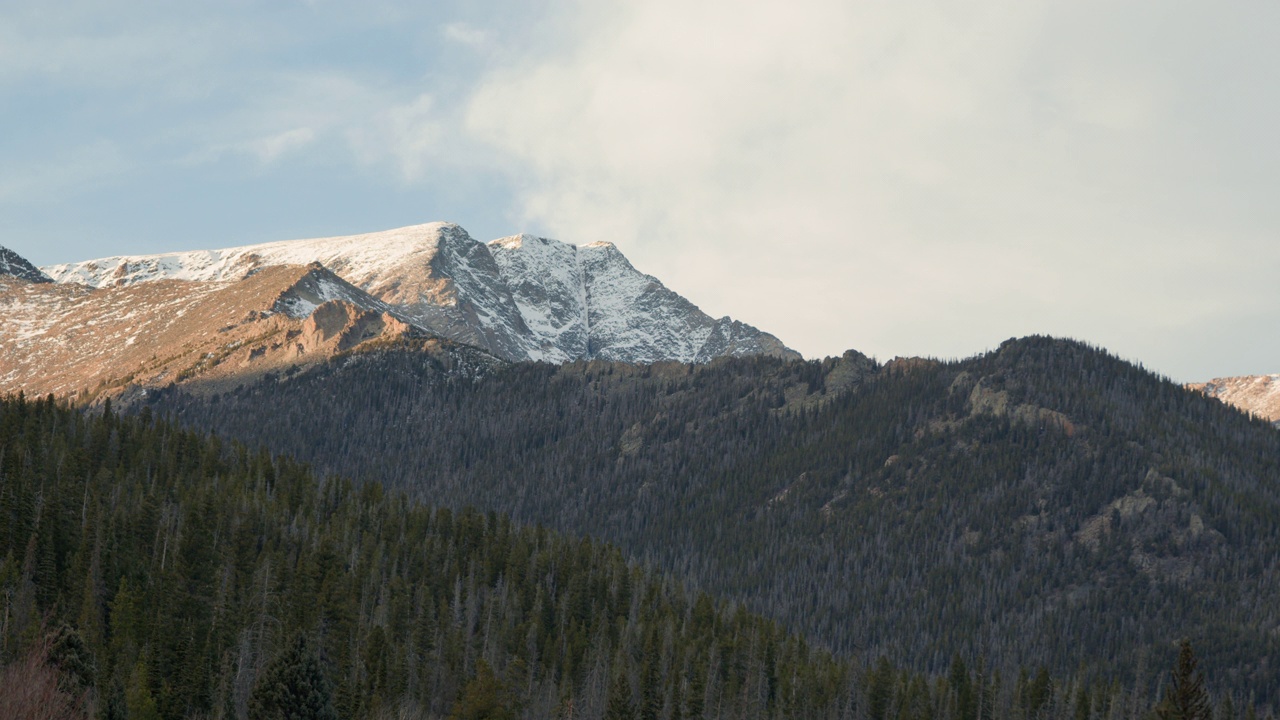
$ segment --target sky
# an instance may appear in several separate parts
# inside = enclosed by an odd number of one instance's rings
[[[1280,5],[1271,0],[1072,0],[885,0],[387,1],[58,2],[6,1],[0,9],[0,242],[40,265],[101,257],[367,232],[438,220],[458,222],[480,241],[527,231],[573,243],[613,241],[633,263],[715,316],[728,315],[761,327],[811,358],[856,349],[884,360],[897,356],[967,357],[1028,333],[1079,338],[1182,381],[1280,371]]]

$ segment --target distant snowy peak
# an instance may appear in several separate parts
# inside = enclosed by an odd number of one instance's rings
[[[198,281],[230,281],[242,279],[262,266],[321,264],[357,285],[376,284],[384,275],[401,267],[429,261],[436,253],[442,241],[447,245],[461,238],[474,243],[460,227],[447,223],[432,223],[382,232],[350,236],[276,242],[214,250],[203,250],[139,256],[120,256],[45,267],[45,272],[58,283],[73,282],[94,287],[121,286],[162,279]]]
[[[1188,388],[1199,391],[1249,413],[1269,420],[1280,426],[1280,374],[1218,378],[1205,383],[1188,384]]]
[[[24,258],[6,247],[0,246],[0,276],[9,276],[30,282],[43,283],[52,282],[51,278],[46,275]]]
[[[589,357],[590,328],[586,293],[579,247],[552,240],[523,234],[491,241],[488,245],[501,277],[525,326],[536,341],[540,359],[552,362],[562,362]]]
[[[451,223],[432,223],[365,235],[279,242],[224,249],[101,259],[44,268],[56,281],[99,287],[116,287],[163,279],[212,282],[238,281],[267,266],[318,263],[385,305],[398,317],[424,331],[478,347],[506,360],[562,363],[584,358],[644,363],[666,360],[701,362],[725,355],[765,354],[793,358],[800,356],[771,335],[727,318],[713,319],[655,278],[637,271],[614,245],[605,241],[579,246],[525,234],[480,243]]]
[[[730,318],[713,319],[680,295],[665,287],[657,278],[638,271],[611,242],[599,242],[576,246],[545,238],[522,234],[489,242],[489,246],[527,326],[540,336],[544,352],[563,360],[596,359],[641,363],[669,360],[701,363],[720,356],[764,354],[792,358],[801,357],[774,337]]]

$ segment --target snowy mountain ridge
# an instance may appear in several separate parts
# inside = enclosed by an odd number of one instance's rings
[[[1280,374],[1218,378],[1205,383],[1187,384],[1188,389],[1196,390],[1236,407],[1250,414],[1267,419],[1280,426]]]
[[[659,361],[704,362],[719,356],[761,354],[799,358],[775,337],[727,317],[715,320],[653,277],[637,271],[611,243],[599,242],[578,246],[530,235],[517,235],[482,244],[453,223],[432,223],[361,235],[276,242],[230,248],[139,256],[123,256],[45,267],[44,271],[58,283],[76,283],[96,288],[119,287],[165,279],[198,282],[228,282],[243,279],[267,266],[318,264],[392,308],[395,314],[423,331],[481,348],[509,361],[533,360],[557,363],[586,359],[644,363]]]

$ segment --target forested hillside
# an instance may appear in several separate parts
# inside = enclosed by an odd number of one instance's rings
[[[813,649],[775,624],[626,562],[618,551],[597,542],[514,525],[502,515],[422,507],[373,483],[321,482],[298,463],[141,418],[81,414],[49,399],[32,402],[0,398],[0,714],[7,718],[273,718],[285,706],[293,717],[671,719],[750,718],[925,720],[1144,718],[1160,695],[1155,687],[1125,687],[1113,681],[1052,680],[1043,670],[1003,675],[981,658],[953,658],[946,674],[930,677],[897,669],[883,659],[866,666]],[[1183,692],[1188,700],[1214,703],[1220,720],[1246,716],[1245,696]],[[1166,668],[1174,650],[1166,647],[1158,660]]]
[[[0,402],[0,596],[4,605],[0,659],[11,659],[42,633],[42,620],[68,623],[79,635],[81,683],[94,685],[103,717],[244,717],[263,669],[300,634],[318,643],[332,686],[332,700],[339,717],[362,717],[397,708],[440,714],[487,702],[530,717],[599,717],[615,705],[637,717],[828,716],[850,702],[851,670],[758,617],[724,607],[626,563],[616,549],[513,524],[503,516],[422,508],[369,483],[356,490],[346,481],[320,485],[302,465],[147,421],[104,416],[93,420],[49,403]]]
[[[407,354],[388,352],[349,356],[287,381],[261,383],[207,399],[172,392],[155,398],[156,411],[314,462],[320,470],[389,484],[452,508],[474,505],[569,532],[600,536],[702,588],[738,600],[842,654],[887,657],[920,671],[943,672],[956,651],[1006,669],[1044,664],[1059,673],[1147,681],[1163,666],[1159,659],[1179,637],[1191,637],[1222,684],[1273,703],[1280,682],[1280,432],[1082,343],[1031,337],[961,362],[896,361],[881,367],[853,352],[838,360],[798,363],[758,357],[699,365],[515,365],[479,380],[458,381]]]

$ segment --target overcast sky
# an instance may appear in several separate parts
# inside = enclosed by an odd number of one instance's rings
[[[811,358],[855,348],[884,360],[896,355],[969,356],[1013,336],[1040,333],[1082,338],[1180,380],[1280,371],[1280,2],[1252,1],[829,0],[730,0],[382,2],[8,2],[0,9],[0,241],[38,264],[378,230],[436,220],[457,221],[482,241],[524,230],[574,243],[613,240],[635,264],[716,316],[728,314],[768,330]]]

